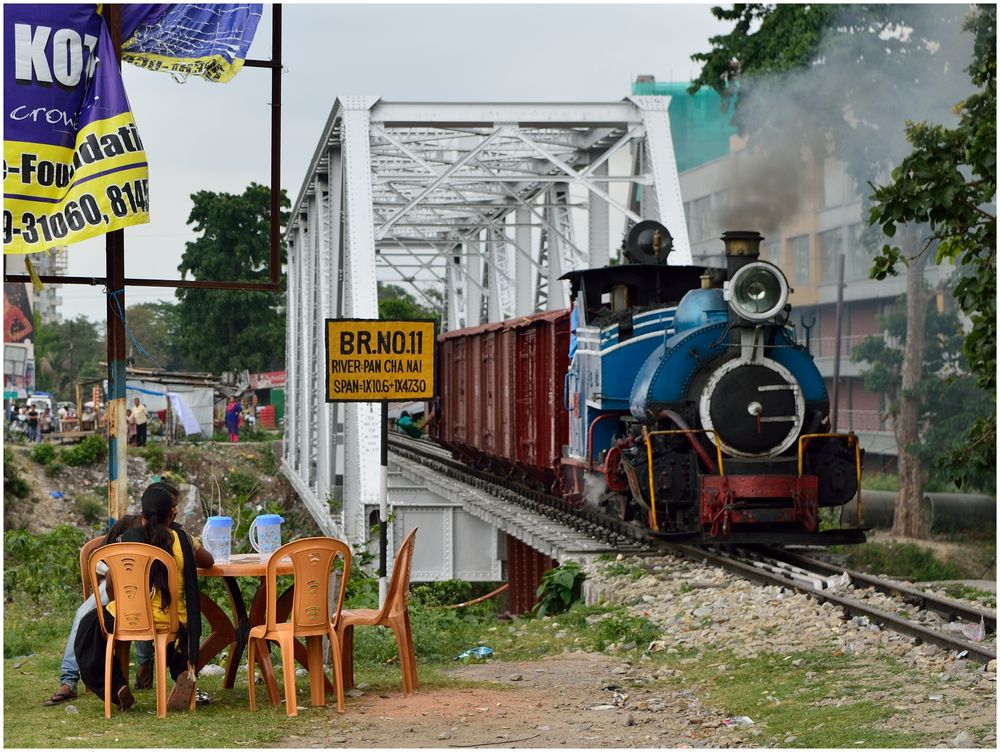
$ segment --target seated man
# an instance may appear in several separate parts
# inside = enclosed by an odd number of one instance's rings
[[[397,420],[397,427],[405,433],[414,438],[421,438],[423,434],[422,429],[425,421],[414,422],[408,412],[404,410]]]

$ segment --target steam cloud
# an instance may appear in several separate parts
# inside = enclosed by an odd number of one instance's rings
[[[892,23],[881,28],[864,23],[865,6],[847,7],[822,44],[820,61],[808,70],[744,80],[747,91],[739,116],[745,131],[752,134],[749,148],[735,157],[729,190],[729,207],[721,218],[723,228],[757,229],[773,235],[781,223],[807,208],[804,201],[817,201],[813,190],[823,175],[811,176],[803,152],[812,151],[818,169],[827,154],[845,162],[862,196],[869,192],[867,181],[884,181],[890,169],[911,151],[903,131],[906,120],[952,125],[957,121],[951,108],[974,91],[966,71],[972,55],[972,35],[960,28],[971,7],[964,5],[881,6],[879,11],[892,15]]]

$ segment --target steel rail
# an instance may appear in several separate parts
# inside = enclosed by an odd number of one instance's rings
[[[842,568],[821,560],[813,559],[791,551],[768,547],[759,549],[761,553],[812,571],[834,575],[846,572],[856,587],[870,587],[883,594],[901,598],[906,602],[923,609],[932,611],[952,619],[958,618],[971,623],[983,623],[987,634],[996,634],[996,611],[978,608],[955,600],[923,591],[905,584],[859,572]]]
[[[555,521],[606,543],[621,545],[626,553],[639,552],[643,547],[653,550],[655,541],[644,530],[593,510],[581,510],[567,503],[561,498],[525,485],[510,478],[503,479],[494,474],[472,467],[461,461],[453,459],[448,451],[428,442],[391,435],[389,439],[390,450],[406,458],[468,483],[473,478],[472,485],[505,500],[550,517]]]
[[[996,649],[936,631],[898,615],[868,605],[856,599],[829,591],[818,590],[783,576],[769,572],[724,554],[700,547],[681,544],[669,544],[677,551],[694,560],[707,560],[733,573],[758,583],[785,587],[840,607],[846,612],[855,616],[864,616],[882,627],[949,650],[965,651],[967,656],[985,664],[996,659]]]

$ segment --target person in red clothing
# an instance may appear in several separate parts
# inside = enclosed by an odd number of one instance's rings
[[[229,433],[231,442],[235,443],[239,441],[239,426],[242,412],[242,408],[236,397],[230,397],[226,410],[225,421],[228,433]]]

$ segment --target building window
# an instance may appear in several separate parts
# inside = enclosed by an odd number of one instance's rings
[[[810,282],[810,244],[808,235],[803,235],[791,238],[788,240],[788,257],[793,270],[793,284],[802,284]]]
[[[685,203],[684,205],[689,237],[692,242],[698,242],[712,239],[721,235],[720,224],[720,218],[728,200],[726,191],[720,191]]]
[[[856,183],[848,174],[844,162],[828,156],[823,163],[823,187],[822,204],[823,208],[830,208],[849,204],[859,200],[859,194]]]
[[[861,238],[862,232],[862,223],[851,224],[847,229],[848,239],[847,259],[848,257],[847,272],[848,278],[859,280],[868,278],[873,259],[870,250],[863,246]]]
[[[819,233],[821,272],[822,282],[837,283],[837,258],[843,251],[843,236],[841,228]]]

